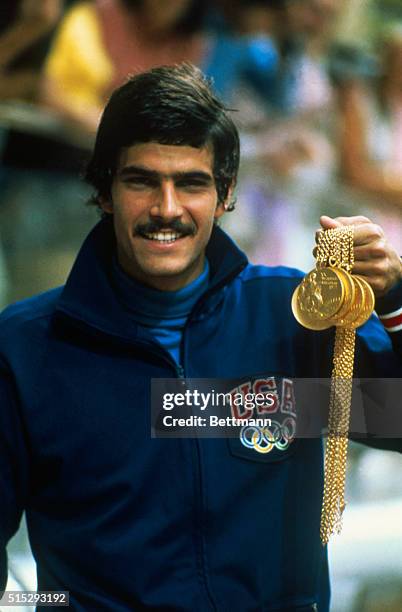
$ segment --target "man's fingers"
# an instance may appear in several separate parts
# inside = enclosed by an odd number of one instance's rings
[[[354,243],[355,247],[372,244],[382,241],[385,242],[384,233],[381,227],[376,224],[370,222],[354,226]]]
[[[355,261],[352,272],[353,274],[357,274],[365,276],[375,276],[383,274],[386,272],[388,261],[383,259],[379,259],[375,261],[371,260],[363,261]]]
[[[325,215],[324,215],[320,217],[320,224],[322,229],[332,229],[337,227],[341,227],[342,224],[336,219]]]
[[[387,243],[385,239],[381,238],[380,239],[369,241],[365,244],[355,245],[354,250],[354,254],[355,262],[360,261],[366,261],[378,259],[387,257],[388,252]]]
[[[368,223],[372,222],[366,217],[361,215],[348,217],[340,217],[332,218],[326,215],[320,216],[320,223],[323,229],[330,229],[343,226],[352,225],[359,225]]]
[[[354,224],[354,245],[355,247],[367,245],[381,241],[384,241],[384,233],[381,227],[376,224],[371,222],[364,217],[351,217],[347,219],[360,219],[358,223]],[[316,230],[315,240],[318,242],[318,236],[323,229]],[[346,219],[341,217],[338,219]],[[343,227],[339,225],[335,227]],[[344,226],[348,224],[343,224]],[[328,227],[327,229],[332,229]]]
[[[363,277],[370,285],[377,296],[383,295],[389,287],[388,268],[389,268],[388,263],[383,260],[379,260],[374,265],[373,262],[358,262],[353,268],[353,273]]]
[[[316,242],[318,242],[318,237],[323,230],[353,225],[354,259],[353,273],[361,275],[371,286],[377,296],[385,295],[394,285],[402,280],[402,264],[399,255],[386,239],[382,228],[364,216],[344,217],[332,218],[324,215],[320,219],[322,229],[316,232]],[[317,257],[317,246],[312,253]]]

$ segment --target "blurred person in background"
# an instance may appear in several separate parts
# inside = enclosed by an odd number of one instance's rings
[[[83,193],[83,186],[77,177],[85,155],[80,134],[77,144],[69,124],[40,106],[40,94],[42,71],[57,25],[70,2],[66,0],[7,0],[1,3],[0,14],[0,213],[2,264],[0,272],[0,292],[12,299],[59,279],[64,279],[65,265],[69,266],[68,252],[69,244],[81,223],[85,226],[85,212],[74,210],[74,204]],[[48,255],[51,246],[52,258]]]
[[[328,54],[334,35],[338,15],[344,4],[343,0],[273,0],[267,3],[271,14],[271,36],[278,52],[278,60],[275,104],[265,119],[254,131],[253,138],[245,141],[245,153],[250,162],[239,184],[239,198],[244,204],[240,220],[229,219],[230,229],[245,249],[252,261],[261,261],[267,264],[290,263],[294,260],[295,247],[302,267],[311,265],[311,235],[318,209],[322,209],[321,196],[333,179],[337,157],[334,139],[335,95],[328,71]],[[328,213],[333,212],[328,201]],[[255,164],[260,167],[255,172]]]
[[[340,169],[342,179],[366,197],[367,206],[392,236],[397,248],[402,252],[402,22],[387,29],[381,40],[379,57],[380,63],[377,76],[361,79],[346,80],[339,89],[339,97],[341,108]]]
[[[271,4],[270,0],[250,0],[247,2],[243,0],[216,0],[216,5],[219,6],[227,22],[228,26],[238,33],[245,35],[249,34],[254,35],[258,33],[272,35],[274,27],[274,17],[271,8]]]
[[[128,75],[146,70],[156,65],[177,63],[184,60],[193,62],[214,80],[215,90],[229,103],[241,80],[247,81],[257,94],[261,106],[269,105],[274,98],[274,75],[276,70],[277,52],[268,32],[255,32],[250,23],[246,33],[241,37],[228,25],[226,17],[212,2],[201,0],[175,0],[169,3],[162,0],[96,0],[77,3],[63,20],[46,67],[43,88],[43,99],[45,103],[69,117],[73,118],[86,130],[93,133],[96,128],[101,110],[114,87],[124,82]],[[250,10],[256,7],[265,11],[262,0],[255,0],[250,3]]]
[[[168,2],[159,0],[94,0],[78,2],[65,17],[54,42],[53,48],[46,66],[43,90],[43,99],[48,105],[80,123],[82,127],[92,133],[96,130],[101,110],[113,89],[127,78],[128,74],[140,72],[158,64],[175,63],[185,60],[199,62],[203,52],[202,41],[199,35],[206,4],[199,0],[172,0]]]
[[[329,80],[327,68],[328,54],[335,35],[335,28],[339,14],[346,0],[286,0],[283,12],[284,21],[283,30],[283,45],[288,48],[292,89],[289,96],[288,104],[293,113],[304,114],[320,112],[321,116],[326,113],[333,103],[333,90]]]
[[[62,14],[63,0],[2,0],[0,11],[0,104],[6,105],[15,100],[30,102],[35,102],[38,96],[39,85],[41,76],[40,72],[54,31],[57,23]],[[4,224],[0,236],[0,305],[5,303],[9,289],[9,273],[3,248]],[[4,190],[4,183],[7,173],[1,163],[3,152],[6,146],[8,135],[3,122],[4,106],[0,110],[0,189]],[[3,201],[0,195],[0,206]]]
[[[53,32],[62,13],[63,5],[63,0],[3,0],[0,11],[0,100],[13,99],[35,100],[37,96],[40,77],[40,70],[48,49]]]
[[[325,54],[333,33],[336,17],[345,0],[220,0],[219,4],[225,17],[227,24],[235,34],[252,39],[265,41],[269,40],[276,54],[275,79],[269,83],[271,90],[260,91],[266,96],[265,105],[270,118],[275,111],[281,116],[308,111],[313,107],[322,106],[324,99],[327,103],[328,93],[320,90],[328,88],[325,67]]]

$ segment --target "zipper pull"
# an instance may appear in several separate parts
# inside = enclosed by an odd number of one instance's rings
[[[184,379],[185,377],[184,369],[182,365],[179,364],[177,367],[176,372],[177,370],[177,377],[180,379]]]

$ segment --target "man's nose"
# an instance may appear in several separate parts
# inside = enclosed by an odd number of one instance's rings
[[[182,207],[179,201],[175,186],[173,182],[167,181],[162,183],[158,192],[157,199],[150,211],[152,216],[157,216],[166,219],[171,219],[179,217],[182,215],[183,211]]]

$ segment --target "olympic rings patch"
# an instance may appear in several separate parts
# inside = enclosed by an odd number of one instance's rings
[[[287,417],[281,424],[276,421],[271,419],[271,426],[260,427],[256,425],[247,425],[243,426],[240,432],[240,440],[243,445],[248,448],[253,449],[257,452],[264,454],[271,452],[275,448],[281,451],[286,451],[289,447],[295,436],[296,432],[296,424],[295,419],[291,417]]]

